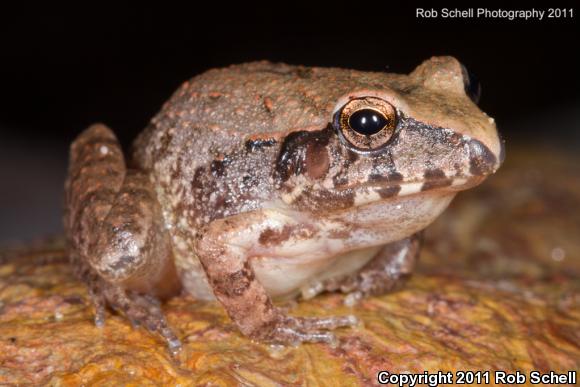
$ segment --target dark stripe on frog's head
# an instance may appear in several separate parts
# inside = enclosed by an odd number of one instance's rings
[[[425,181],[421,187],[421,191],[424,191],[436,188],[446,187],[452,185],[453,179],[446,176],[443,170],[437,168],[435,169],[427,169],[424,173],[424,177]]]
[[[289,134],[283,139],[275,165],[273,176],[275,180],[280,184],[284,183],[293,175],[299,175],[303,173],[312,173],[317,178],[323,177],[326,173],[328,169],[328,154],[326,148],[331,137],[335,134],[333,126],[329,125],[325,128],[320,130],[308,131],[296,131]]]
[[[400,173],[396,171],[393,172],[388,174],[383,175],[381,174],[373,174],[369,175],[368,180],[368,182],[373,183],[378,183],[382,182],[386,183],[395,182],[399,182],[403,180],[403,175]]]
[[[385,199],[398,195],[401,189],[401,185],[391,185],[393,186],[389,186],[381,188],[377,188],[376,191],[380,196],[381,198]]]
[[[381,198],[386,199],[397,195],[401,189],[401,187],[398,183],[403,181],[403,175],[395,171],[386,175],[378,174],[373,174],[369,175],[367,182],[372,184],[375,183],[383,183],[386,185],[384,187],[376,188],[375,191],[379,194]]]
[[[251,138],[245,141],[245,149],[249,152],[253,152],[258,151],[266,147],[269,147],[274,145],[277,143],[276,139],[272,138]]]

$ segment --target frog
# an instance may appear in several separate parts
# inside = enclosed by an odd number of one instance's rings
[[[104,124],[91,125],[72,142],[65,191],[64,225],[70,261],[77,276],[86,284],[95,310],[95,324],[103,327],[108,307],[163,339],[172,351],[179,351],[182,343],[162,312],[162,301],[182,292],[199,301],[219,301],[241,334],[258,342],[288,344],[336,342],[335,329],[357,325],[354,316],[294,317],[278,303],[299,298],[308,300],[324,292],[345,293],[345,304],[352,306],[364,298],[396,290],[410,277],[419,255],[423,230],[444,211],[458,192],[475,187],[498,170],[504,158],[504,147],[494,120],[477,107],[481,87],[455,57],[439,56],[424,61],[408,74],[293,65],[261,61],[211,69],[183,83],[135,139],[126,158],[115,133]]]

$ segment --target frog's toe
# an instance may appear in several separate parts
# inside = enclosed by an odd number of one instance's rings
[[[169,327],[162,311],[158,299],[149,295],[144,295],[133,292],[128,293],[121,287],[110,284],[106,286],[91,287],[91,298],[95,308],[95,324],[99,327],[104,326],[105,318],[105,310],[107,305],[116,311],[124,315],[131,323],[133,327],[144,327],[149,331],[160,335],[166,342],[171,352],[175,354],[181,349],[181,342]]]
[[[325,331],[305,331],[295,328],[286,327],[277,327],[276,334],[276,340],[287,344],[298,345],[305,342],[316,343],[323,343],[331,345],[335,344],[337,340],[335,335],[331,332]]]
[[[334,292],[339,290],[345,292],[346,287],[351,286],[347,289],[349,291],[355,288],[356,284],[350,276],[345,278],[331,278],[323,280],[319,280],[308,283],[307,285],[301,288],[301,295],[303,299],[311,299],[324,292]]]
[[[103,286],[104,282],[97,276],[90,272],[89,272],[83,277],[88,288],[89,296],[90,300],[93,305],[95,311],[94,322],[96,326],[100,328],[104,326],[105,322],[105,317],[107,302],[105,298],[103,290]]]
[[[318,281],[311,283],[301,289],[301,294],[302,298],[306,300],[314,298],[316,296],[324,291],[325,291],[325,284],[321,281]]]
[[[345,306],[352,307],[359,303],[364,297],[364,296],[363,292],[359,291],[355,291],[347,294],[343,302]]]
[[[349,315],[345,316],[336,316],[319,318],[315,317],[305,318],[291,318],[296,326],[298,326],[303,329],[309,330],[316,329],[332,330],[337,328],[344,327],[354,326],[358,323],[358,319],[353,315]]]
[[[325,343],[334,346],[337,342],[336,336],[330,330],[342,327],[347,327],[355,325],[359,322],[355,316],[350,315],[348,316],[341,316],[318,318],[284,317],[276,326],[272,333],[272,341],[296,345],[304,342],[319,343]]]
[[[142,326],[152,333],[156,333],[163,337],[171,351],[175,353],[181,349],[181,343],[174,333],[169,327],[160,306],[160,302],[154,297],[133,292],[128,294],[120,288],[113,292],[110,302],[115,309],[119,310],[136,326]]]
[[[105,326],[105,316],[106,304],[104,300],[100,299],[92,298],[93,304],[95,309],[95,313],[94,322],[96,326],[100,328]]]

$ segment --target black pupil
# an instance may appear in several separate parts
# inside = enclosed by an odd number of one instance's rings
[[[350,116],[349,120],[349,124],[352,129],[360,134],[369,136],[377,133],[386,126],[388,122],[383,115],[376,111],[371,109],[362,109],[355,112]]]

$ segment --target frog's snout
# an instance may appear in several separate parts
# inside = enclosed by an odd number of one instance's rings
[[[500,139],[500,145],[501,149],[498,157],[485,145],[480,140],[470,139],[467,144],[469,159],[470,170],[471,175],[484,177],[489,175],[495,173],[503,161],[505,152],[504,149],[504,143]]]

